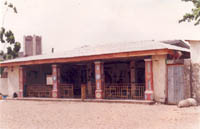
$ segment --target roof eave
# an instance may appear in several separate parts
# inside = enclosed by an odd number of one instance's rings
[[[195,43],[200,42],[200,40],[184,40],[187,41],[189,43]]]
[[[43,64],[63,63],[78,62],[83,61],[87,61],[107,59],[114,59],[128,57],[142,56],[157,55],[173,54],[174,50],[164,49],[159,49],[155,50],[146,50],[142,51],[126,52],[119,53],[105,54],[98,55],[82,56],[77,57],[59,58],[45,59],[37,60],[21,61],[17,62],[1,63],[0,62],[0,67],[18,66],[34,65]]]

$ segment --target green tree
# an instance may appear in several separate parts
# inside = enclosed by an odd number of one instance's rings
[[[6,30],[3,26],[3,22],[4,24],[5,16],[2,20],[2,27],[0,29],[0,42],[8,47],[7,48],[6,52],[5,53],[3,49],[1,50],[0,51],[0,56],[2,56],[4,60],[9,59],[13,59],[17,57],[21,47],[21,44],[20,43],[15,41],[15,37],[13,32],[10,30]],[[4,4],[6,8],[6,10],[7,12],[9,8],[10,9],[14,11],[14,13],[17,13],[17,9],[12,3],[8,3],[6,0]]]
[[[181,1],[188,2],[192,2],[194,6],[194,9],[193,7],[190,13],[186,13],[180,21],[179,19],[179,23],[184,22],[189,22],[194,21],[194,25],[199,25],[200,23],[200,0],[183,0]]]

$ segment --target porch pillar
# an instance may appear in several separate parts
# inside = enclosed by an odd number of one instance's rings
[[[134,98],[135,96],[136,87],[135,82],[135,61],[130,61],[130,75],[131,89],[131,98]]]
[[[59,92],[60,78],[60,69],[59,65],[54,64],[53,66],[52,64],[52,76],[53,84],[52,97],[54,98],[58,98],[59,96]]]
[[[154,92],[153,85],[153,77],[152,64],[152,60],[150,59],[146,59],[144,60],[145,62],[145,89],[146,87],[145,92],[145,100],[153,100],[153,90]]]
[[[91,98],[92,98],[92,84],[91,80],[92,72],[92,64],[88,64],[87,67],[87,89],[88,97]]]
[[[96,85],[95,98],[98,99],[103,99],[104,97],[104,91],[103,93],[104,89],[104,67],[103,62],[97,61],[99,62],[95,62],[95,71]]]
[[[24,87],[26,83],[26,71],[25,67],[21,66],[19,68],[19,91],[18,96],[19,98],[23,98],[24,96]]]

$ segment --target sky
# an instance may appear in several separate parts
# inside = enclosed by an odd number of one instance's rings
[[[0,0],[0,25],[2,25],[2,19],[5,14],[4,23],[4,27],[13,31],[17,41],[23,42],[23,35],[37,35],[42,36],[43,49],[43,53],[49,53],[53,47],[57,53],[59,51],[64,51],[86,45],[110,43],[127,42],[131,42],[143,40],[161,40],[184,39],[200,39],[200,26],[194,26],[193,23],[183,23],[179,24],[178,22],[186,12],[190,12],[193,4],[188,2],[183,2],[180,0],[7,0],[14,3],[18,10],[18,14],[14,14],[12,10],[5,11],[3,3],[4,0]]]

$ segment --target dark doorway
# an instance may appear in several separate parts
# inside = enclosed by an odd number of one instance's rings
[[[73,86],[73,90],[72,93],[74,95],[69,97],[74,98],[81,98],[81,86],[82,84],[86,84],[87,79],[85,78],[87,77],[86,74],[86,65],[81,65],[73,64],[75,65],[69,64],[65,64],[67,65],[62,65],[61,70],[61,85],[71,85]]]

